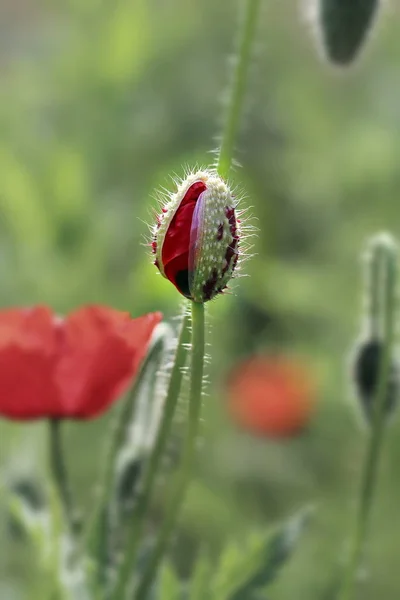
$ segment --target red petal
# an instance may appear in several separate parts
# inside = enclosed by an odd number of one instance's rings
[[[38,307],[31,309],[17,309],[7,310],[0,313],[0,379],[1,385],[0,408],[0,414],[8,418],[26,420],[51,416],[58,416],[60,409],[58,392],[53,380],[56,356],[56,338],[54,324],[55,320],[50,310],[45,307]]]
[[[146,352],[153,330],[162,318],[161,313],[153,313],[132,320],[129,315],[109,308],[96,306],[82,308],[70,315],[66,321],[59,365],[57,369],[57,382],[64,399],[65,414],[71,417],[86,419],[96,416],[106,410],[108,406],[118,398],[127,387],[135,374]]]
[[[10,344],[20,345],[25,347],[38,348],[42,349],[47,353],[55,351],[56,336],[54,329],[55,318],[50,310],[44,306],[37,307],[5,310],[0,312],[0,349],[6,347]]]
[[[188,272],[189,266],[189,255],[191,227],[194,209],[197,201],[201,193],[207,188],[203,181],[198,181],[190,186],[180,204],[169,226],[163,243],[162,252],[162,259],[165,275],[177,288],[181,293],[186,290],[180,289],[177,284],[177,277],[178,273],[184,271]]]
[[[259,357],[249,359],[234,369],[229,384],[229,406],[231,414],[238,425],[257,435],[264,435],[272,437],[288,437],[299,433],[309,421],[312,411],[314,394],[305,370],[298,365],[283,358],[266,358]]]

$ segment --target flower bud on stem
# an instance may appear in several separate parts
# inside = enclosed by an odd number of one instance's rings
[[[240,43],[229,98],[229,103],[216,170],[192,173],[183,181],[162,211],[153,230],[151,246],[155,264],[163,276],[170,280],[181,294],[191,301],[192,316],[191,375],[188,424],[181,462],[170,501],[153,550],[133,597],[143,600],[147,597],[172,533],[187,490],[199,428],[204,366],[204,303],[223,292],[236,267],[239,251],[239,240],[240,228],[230,190],[225,180],[229,174],[234,152],[234,147],[242,111],[255,32],[261,0],[243,0],[244,16],[240,31]],[[125,568],[125,574],[119,580],[112,600],[122,598],[126,588],[128,572]],[[130,548],[123,559],[132,568],[132,555],[137,553]],[[149,499],[153,481],[145,494]],[[138,544],[137,538],[132,543],[132,547]],[[143,503],[142,518],[146,507]]]
[[[362,471],[358,505],[351,541],[349,559],[345,569],[339,594],[337,600],[352,600],[354,592],[354,583],[364,548],[377,479],[378,464],[381,451],[385,428],[387,391],[391,370],[395,328],[395,299],[397,248],[390,236],[384,234],[375,237],[372,241],[370,247],[370,253],[368,290],[369,310],[369,335],[378,336],[382,341],[382,351],[375,397],[372,409],[371,426],[368,430],[368,442],[365,459]]]

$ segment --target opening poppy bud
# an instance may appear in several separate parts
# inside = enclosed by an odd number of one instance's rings
[[[196,302],[202,303],[210,300],[225,289],[237,265],[239,254],[240,231],[234,203],[230,189],[222,179],[211,171],[199,171],[189,175],[181,184],[164,207],[153,230],[152,251],[155,257],[155,264],[163,276],[170,280],[182,295]]]
[[[359,345],[355,353],[354,372],[354,377],[357,395],[364,415],[368,423],[372,422],[374,418],[374,412],[382,359],[384,348],[382,342],[376,339],[372,339],[363,342]],[[397,404],[400,387],[399,382],[399,366],[396,360],[392,358],[387,385],[384,409],[385,413],[389,416],[393,411]]]

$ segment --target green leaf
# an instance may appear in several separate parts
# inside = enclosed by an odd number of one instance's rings
[[[195,564],[191,582],[190,581],[189,587],[188,600],[203,600],[210,597],[210,586],[212,578],[212,574],[214,573],[214,568],[205,552],[202,552]]]
[[[168,356],[173,336],[173,330],[165,324],[160,324],[156,329],[153,337],[151,346],[145,359],[130,400],[131,410],[124,415],[125,425],[120,447],[116,456],[115,475],[115,504],[114,508],[116,521],[125,520],[130,516],[141,474],[143,463],[151,450],[157,433],[162,412],[162,400],[164,400],[162,374],[160,379],[160,371]]]
[[[308,521],[310,509],[302,511],[281,525],[263,535],[257,534],[252,536],[244,543],[240,545],[229,545],[224,551],[213,587],[212,597],[219,600],[256,600],[261,590],[272,583],[291,555]]]
[[[177,574],[170,562],[164,560],[161,570],[159,580],[159,589],[158,600],[180,600],[182,596],[182,586]]]
[[[92,579],[99,579],[101,586],[105,585],[104,579],[113,557],[123,545],[126,534],[126,524],[130,517],[136,500],[144,462],[150,453],[158,431],[165,396],[161,387],[163,383],[162,365],[166,362],[174,338],[172,329],[163,323],[157,326],[153,334],[151,343],[136,380],[125,401],[118,412],[107,458],[101,497],[95,511],[86,533],[87,548],[95,566]]]
[[[8,506],[9,506],[10,514],[18,525],[21,527],[28,537],[35,545],[38,551],[38,555],[41,560],[48,556],[50,549],[49,543],[50,533],[50,523],[48,513],[44,510],[33,510],[31,506],[19,495],[13,494],[10,496]]]

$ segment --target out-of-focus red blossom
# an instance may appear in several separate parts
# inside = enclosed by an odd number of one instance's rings
[[[0,415],[10,419],[27,420],[42,418],[57,418],[90,419],[104,412],[126,389],[135,375],[146,352],[153,330],[163,316],[159,313],[152,313],[133,319],[126,313],[102,306],[88,306],[80,308],[65,318],[56,317],[45,305],[27,309],[12,309],[0,311]]]
[[[230,375],[228,385],[228,406],[231,417],[241,427],[256,435],[278,438],[294,436],[302,432],[309,422],[315,403],[315,395],[314,386],[310,375],[304,366],[285,357],[275,356],[257,356],[248,359],[235,366]]]

